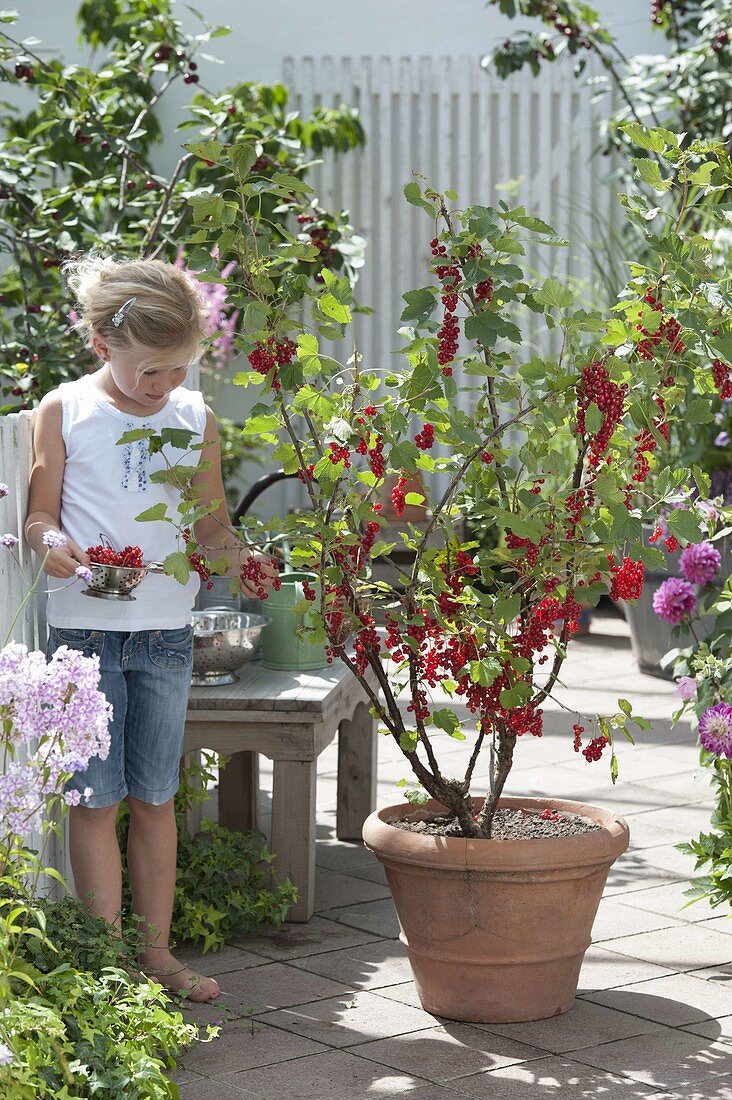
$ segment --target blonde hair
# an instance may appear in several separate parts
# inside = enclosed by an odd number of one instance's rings
[[[90,344],[94,334],[102,336],[114,352],[140,351],[143,364],[150,352],[189,353],[187,362],[197,361],[202,353],[202,342],[206,335],[206,306],[192,278],[172,264],[152,259],[122,261],[92,254],[65,262],[62,269],[76,298],[79,321],[77,327]],[[121,323],[115,326],[112,319],[131,297],[136,300],[125,309]]]

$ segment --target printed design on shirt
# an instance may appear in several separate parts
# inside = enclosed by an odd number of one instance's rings
[[[147,439],[141,439],[134,442],[129,442],[123,445],[123,472],[121,484],[121,488],[129,492],[147,492],[149,485],[149,451]],[[140,427],[148,429],[153,426],[147,422],[141,423],[128,420],[125,427],[128,431]]]

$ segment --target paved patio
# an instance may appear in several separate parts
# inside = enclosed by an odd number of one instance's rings
[[[550,794],[601,803],[625,815],[631,828],[631,848],[612,869],[581,974],[578,999],[571,1013],[548,1020],[514,1025],[469,1025],[438,1019],[420,1009],[382,869],[363,845],[335,841],[336,748],[333,744],[320,758],[318,789],[318,868],[316,914],[307,925],[290,924],[272,935],[234,939],[220,954],[203,957],[201,969],[218,977],[223,993],[215,1005],[186,1007],[187,1018],[223,1024],[219,1039],[190,1050],[176,1076],[183,1100],[359,1100],[409,1096],[410,1100],[581,1098],[683,1100],[732,1100],[732,920],[702,902],[682,910],[684,888],[693,864],[673,847],[708,823],[711,801],[707,775],[698,775],[697,751],[688,725],[671,728],[669,718],[676,705],[672,684],[636,672],[624,621],[609,613],[596,617],[590,637],[573,641],[561,698],[587,710],[615,709],[618,694],[630,699],[637,711],[654,720],[653,732],[639,736],[637,745],[619,744],[620,782],[612,788],[605,763],[588,764],[571,750],[570,720],[555,706],[548,711],[544,738],[520,745],[507,793]],[[379,744],[379,806],[400,800],[394,782],[409,774],[391,740]],[[443,757],[460,761],[464,748],[445,742]],[[265,789],[261,798],[265,826],[269,799]]]

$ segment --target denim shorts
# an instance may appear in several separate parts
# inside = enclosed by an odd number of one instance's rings
[[[177,790],[192,666],[192,626],[177,629],[124,632],[50,627],[46,654],[48,659],[61,645],[100,657],[101,674],[99,687],[113,707],[113,716],[110,726],[110,751],[105,761],[95,756],[85,771],[75,773],[66,788],[82,792],[90,786],[93,793],[81,805],[96,808],[110,806],[129,795],[147,803],[159,805],[169,801]]]

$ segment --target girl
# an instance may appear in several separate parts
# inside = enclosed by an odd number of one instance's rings
[[[168,576],[148,575],[135,590],[135,601],[124,602],[84,597],[84,586],[75,579],[75,569],[90,562],[84,548],[97,545],[104,533],[118,551],[132,543],[142,547],[144,561],[159,560],[178,548],[175,527],[164,521],[135,523],[135,516],[161,501],[174,516],[181,494],[171,486],[150,481],[150,473],[165,466],[162,454],[149,454],[146,441],[117,446],[120,436],[135,427],[186,429],[209,444],[184,460],[195,465],[201,453],[210,466],[193,477],[202,502],[221,501],[216,511],[195,523],[195,540],[228,557],[237,575],[247,554],[233,532],[223,491],[216,420],[199,392],[183,388],[188,366],[201,357],[205,318],[203,303],[191,278],[172,265],[153,260],[123,262],[87,257],[65,268],[78,300],[79,324],[102,363],[94,374],[63,384],[42,399],[37,413],[26,538],[35,552],[46,554],[45,572],[51,577],[47,613],[49,628],[48,657],[62,644],[100,656],[101,688],[113,706],[110,755],[72,778],[69,787],[79,793],[79,804],[70,807],[69,840],[76,891],[95,914],[121,927],[121,865],[115,825],[120,799],[126,799],[130,813],[128,860],[134,911],[141,919],[145,947],[138,960],[142,970],[172,991],[202,1002],[219,996],[218,984],[179,963],[168,948],[174,891],[177,843],[173,799],[177,786],[192,663],[191,611],[200,579],[193,573],[185,586]],[[270,588],[277,567],[259,554],[263,588]],[[249,584],[241,582],[246,595],[256,594]]]

